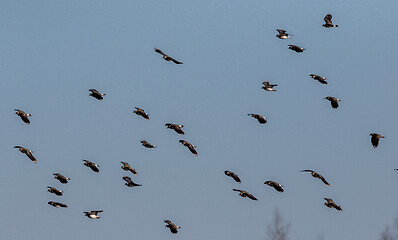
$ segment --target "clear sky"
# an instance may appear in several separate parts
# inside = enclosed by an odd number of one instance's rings
[[[320,0],[184,1],[180,0],[158,1],[5,0],[0,2],[0,109],[2,128],[0,140],[0,185],[2,193],[0,200],[0,231],[3,239],[118,239],[249,239],[264,240],[267,224],[271,222],[276,208],[291,225],[292,239],[316,239],[320,236],[330,239],[377,239],[384,227],[392,221],[398,212],[396,186],[398,179],[397,167],[398,119],[396,92],[398,88],[397,48],[398,36],[396,21],[397,1],[343,0],[330,1]],[[308,173],[299,173],[303,169],[312,169],[324,175],[332,186],[327,187]],[[16,149],[15,145],[25,146],[33,151],[39,163],[35,164]],[[13,112],[14,107],[32,114],[30,125],[25,125]],[[185,64],[179,65],[165,61],[154,50],[155,46]],[[385,135],[377,149],[372,148],[369,135],[372,131]],[[173,237],[163,222],[168,218],[183,228]],[[330,12],[339,28],[323,29],[323,17]],[[169,122],[184,125],[185,136],[181,136],[163,125]],[[245,189],[258,198],[258,202],[239,197],[233,188]],[[281,183],[286,190],[282,194],[263,184],[268,179]],[[180,138],[197,145],[198,156],[194,156],[179,142]],[[324,197],[331,198],[345,210],[340,212],[324,206]],[[152,118],[148,121],[132,113],[134,106],[144,108]],[[137,177],[122,170],[120,161],[128,162],[140,173]],[[293,39],[281,40],[275,37],[277,28],[281,28],[294,35]],[[89,210],[104,210],[99,220],[88,219],[82,213]],[[107,94],[101,102],[88,96],[90,87]],[[265,92],[260,88],[265,80],[278,84],[276,92]],[[83,165],[82,158],[99,164],[101,172],[95,173]],[[240,185],[224,175],[223,170],[235,171],[243,181]],[[72,179],[65,186],[52,178],[55,171]],[[127,188],[122,178],[126,174],[143,187]],[[258,113],[268,118],[268,123],[262,126],[247,113]],[[322,85],[309,77],[312,72],[327,77],[328,85]],[[325,96],[333,96],[342,100],[338,109],[332,109]],[[64,190],[64,196],[59,197],[45,191],[48,185]],[[299,55],[288,49],[288,44],[295,44],[308,49]],[[52,208],[47,201],[59,201],[69,205],[66,209]],[[139,144],[142,138],[159,147],[147,150]]]

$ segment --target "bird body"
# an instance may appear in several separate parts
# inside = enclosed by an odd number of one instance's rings
[[[185,134],[182,130],[181,128],[185,127],[182,125],[174,124],[170,123],[166,123],[165,126],[170,129],[172,129],[179,134],[183,135]]]
[[[267,118],[258,114],[248,114],[248,116],[250,116],[256,119],[257,119],[260,124],[264,124],[267,123]]]
[[[328,198],[323,198],[326,200],[325,205],[330,208],[334,208],[338,210],[338,211],[342,211],[341,207],[336,204],[332,199]]]
[[[323,84],[327,84],[327,83],[326,80],[325,82],[326,78],[315,74],[310,74],[310,77],[319,82]]]
[[[65,204],[57,202],[51,201],[49,201],[48,204],[53,206],[54,207],[58,208],[63,207],[61,208],[65,208],[69,207]]]
[[[37,163],[37,161],[33,155],[33,152],[30,150],[26,148],[19,146],[14,146],[14,148],[18,148],[19,151],[24,154],[32,161],[35,163]]]
[[[237,174],[233,173],[235,172],[229,171],[224,171],[225,175],[226,175],[234,179],[237,183],[241,183],[241,181]]]
[[[384,138],[384,136],[380,134],[374,133],[372,133],[370,134],[371,138],[371,142],[373,147],[376,148],[377,148],[377,147],[379,143],[380,138]]]
[[[178,233],[178,229],[182,228],[181,227],[176,225],[172,222],[169,220],[164,220],[165,224],[166,222],[167,224],[165,227],[170,229],[171,233],[175,234]]]
[[[276,89],[274,89],[274,87],[279,85],[275,84],[270,84],[269,81],[267,81],[263,82],[264,87],[263,85],[262,89],[264,89],[266,91],[276,91]]]
[[[137,109],[132,112],[135,113],[135,114],[143,117],[144,119],[149,120],[149,114],[148,114],[144,111],[145,110],[137,107],[134,108]]]
[[[311,172],[311,175],[315,178],[317,178],[321,180],[325,185],[330,186],[330,185],[322,175],[312,170],[303,170],[300,172]]]
[[[63,191],[57,189],[53,187],[46,187],[48,188],[48,192],[53,193],[58,196],[62,196],[63,195]]]
[[[98,100],[103,100],[103,96],[107,95],[103,93],[101,93],[95,89],[89,89],[90,92],[92,92],[88,95],[91,96],[97,99]]]
[[[14,110],[16,111],[16,115],[17,115],[21,118],[24,123],[29,124],[30,124],[30,119],[29,121],[28,117],[33,115],[29,114],[28,114],[21,110],[15,109]]]
[[[142,186],[142,185],[134,183],[131,178],[127,176],[123,176],[122,179],[126,181],[125,185],[129,187],[131,187]]]
[[[237,189],[233,189],[233,191],[238,191],[240,196],[246,198],[246,197],[252,200],[253,200],[257,201],[258,199],[254,197],[254,196],[246,191]]]
[[[163,59],[167,61],[172,61],[176,64],[182,64],[184,63],[180,62],[173,58],[169,56],[164,53],[159,49],[158,48],[154,48],[155,52],[159,53],[159,54],[163,55]]]
[[[276,36],[277,37],[280,39],[288,39],[292,38],[289,36],[293,36],[294,35],[287,34],[285,30],[281,29],[277,29],[278,33]]]
[[[126,162],[121,162],[123,165],[121,168],[126,171],[129,171],[133,173],[134,175],[138,175],[138,174],[135,169],[131,168],[131,166]]]
[[[334,97],[327,96],[329,97],[325,97],[324,99],[329,100],[331,103],[332,108],[337,109],[339,106],[338,102],[341,101],[341,100]]]
[[[96,164],[87,160],[82,160],[86,163],[83,164],[88,167],[95,172],[99,172],[99,166]]]
[[[54,178],[58,180],[62,183],[64,184],[69,183],[67,182],[71,179],[69,178],[68,178],[59,173],[55,173],[52,175],[56,176]]]
[[[196,156],[197,155],[198,155],[197,151],[195,150],[196,146],[184,140],[179,140],[179,142],[188,148],[192,153],[192,154]]]
[[[142,145],[147,148],[156,148],[156,146],[151,144],[148,142],[144,140],[141,140]]]
[[[267,181],[263,183],[272,187],[279,192],[283,192],[284,190],[283,191],[283,186],[280,184],[274,181]]]
[[[290,47],[288,48],[298,53],[302,52],[307,49],[294,45],[287,45]]]
[[[98,210],[100,211],[96,211],[84,212],[85,216],[86,216],[91,219],[98,219],[101,217],[97,215],[99,214],[97,213],[103,212],[103,210]]]

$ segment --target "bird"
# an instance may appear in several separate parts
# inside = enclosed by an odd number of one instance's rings
[[[98,213],[103,212],[103,210],[100,210],[96,211],[84,212],[85,216],[89,217],[88,218],[94,219],[98,219],[101,217],[97,215]]]
[[[69,182],[67,181],[71,179],[69,178],[68,178],[59,173],[55,173],[52,175],[56,176],[54,178],[58,180],[62,183],[65,184]]]
[[[184,63],[180,62],[173,58],[169,56],[164,53],[159,49],[158,48],[154,48],[155,52],[159,53],[159,54],[163,55],[163,59],[167,61],[172,61],[176,64],[182,64]]]
[[[30,160],[34,162],[35,163],[37,163],[37,161],[33,155],[31,154],[34,153],[30,150],[26,148],[19,146],[14,146],[14,148],[18,148],[20,152],[26,154]]]
[[[325,185],[330,186],[330,185],[322,175],[312,170],[303,170],[300,172],[311,172],[311,174],[314,178],[318,178],[318,179],[322,180],[322,181]]]
[[[48,188],[48,192],[53,193],[58,196],[62,196],[63,195],[63,191],[57,189],[53,187],[46,187]]]
[[[325,205],[330,208],[334,208],[338,210],[338,211],[342,211],[341,207],[336,204],[332,199],[328,198],[324,198],[324,200],[328,201],[324,203],[326,204]]]
[[[264,124],[267,123],[267,118],[258,114],[248,114],[248,116],[250,116],[256,119],[257,119],[260,124]]]
[[[319,82],[323,84],[327,84],[327,83],[326,80],[325,82],[326,78],[315,74],[310,74],[310,77]]]
[[[327,14],[324,18],[325,24],[321,25],[326,28],[338,27],[338,25],[334,25],[332,22],[332,16],[331,14]]]
[[[96,89],[89,89],[90,92],[92,92],[88,95],[91,96],[99,100],[103,100],[103,96],[107,95],[106,94],[98,92]]]
[[[169,220],[164,220],[165,224],[166,222],[167,224],[165,227],[170,229],[171,233],[176,234],[181,227],[176,225],[172,222]]]
[[[224,170],[225,175],[226,175],[234,179],[237,183],[241,183],[241,181],[237,174],[234,173],[234,172],[226,170],[225,172]]]
[[[281,29],[277,29],[278,33],[276,36],[277,37],[280,39],[288,39],[292,38],[289,36],[293,36],[294,35],[287,34],[285,30]]]
[[[27,118],[33,115],[29,114],[28,114],[21,110],[15,109],[14,110],[16,111],[16,115],[17,115],[21,118],[24,123],[29,124],[30,124],[30,120]]]
[[[129,164],[126,162],[121,162],[123,165],[121,168],[126,171],[129,171],[133,173],[134,175],[138,175],[138,174],[135,169],[131,168]]]
[[[370,133],[371,138],[371,142],[374,148],[378,148],[377,147],[379,143],[380,138],[384,138],[384,136],[376,133]]]
[[[122,179],[126,181],[125,185],[129,187],[142,186],[142,185],[134,183],[131,179],[131,178],[127,176],[123,176]]]
[[[196,146],[184,140],[179,140],[180,143],[187,147],[188,147],[188,148],[193,154],[193,155],[197,156],[198,154],[196,150],[195,151]]]
[[[135,114],[143,117],[144,119],[149,120],[149,114],[145,113],[144,109],[143,109],[136,107],[134,108],[137,109],[132,112],[135,113]]]
[[[65,208],[69,207],[65,204],[57,202],[51,201],[49,201],[48,204],[53,206],[54,207],[58,208],[63,207],[61,208]]]
[[[96,164],[87,160],[82,160],[86,163],[83,164],[88,167],[95,172],[99,172],[99,166]]]
[[[142,145],[147,148],[156,148],[156,146],[151,144],[148,142],[144,140],[141,140]]]
[[[298,53],[302,52],[307,49],[294,45],[287,45],[290,47],[288,48]]]
[[[185,127],[183,125],[179,125],[170,123],[166,123],[165,126],[168,128],[172,129],[179,134],[183,135],[185,134],[182,130],[181,128]]]
[[[264,89],[266,91],[277,91],[272,87],[279,86],[276,84],[270,84],[269,81],[264,81],[266,82],[263,82],[264,87],[263,85],[262,89]]]
[[[256,198],[251,194],[246,191],[237,189],[233,189],[233,191],[237,191],[241,193],[239,193],[240,196],[245,198],[246,197],[247,197],[252,200],[257,200],[255,201],[259,200]]]
[[[283,187],[282,185],[276,182],[272,181],[267,181],[263,183],[272,187],[279,192],[284,192]]]
[[[337,109],[339,106],[338,102],[341,101],[341,100],[334,97],[327,96],[329,97],[325,97],[324,99],[329,100],[331,103],[332,108]]]

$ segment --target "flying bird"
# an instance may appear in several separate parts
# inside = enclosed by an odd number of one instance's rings
[[[327,83],[326,80],[325,82],[326,78],[315,74],[310,74],[310,77],[319,82],[323,84],[327,84]]]
[[[142,186],[142,185],[134,183],[131,179],[131,178],[127,176],[123,176],[122,179],[126,181],[125,185],[129,187],[131,187]]]
[[[82,160],[86,163],[83,164],[88,167],[95,172],[99,172],[99,166],[96,164],[87,160]]]
[[[59,173],[55,173],[52,175],[56,176],[54,178],[58,180],[62,183],[65,184],[69,182],[67,181],[71,179],[69,178],[68,178]]]
[[[101,217],[97,215],[99,214],[97,213],[103,212],[103,210],[98,210],[100,211],[96,211],[84,212],[85,216],[86,216],[91,219],[98,219]]]
[[[137,115],[141,116],[147,120],[149,120],[149,114],[148,114],[144,111],[145,110],[137,107],[134,108],[137,109],[132,112],[135,113]]]
[[[173,58],[169,56],[164,53],[159,49],[158,48],[154,48],[155,52],[159,53],[159,54],[163,55],[163,59],[167,61],[172,61],[176,64],[182,64],[184,63],[180,62]]]
[[[53,206],[54,207],[58,208],[63,207],[61,208],[65,208],[69,207],[65,204],[57,202],[51,201],[49,201],[48,204]]]
[[[156,148],[156,146],[151,144],[148,142],[144,140],[141,140],[142,145],[147,148]]]
[[[341,101],[341,100],[334,97],[327,96],[329,97],[325,97],[324,99],[329,100],[331,103],[332,108],[337,109],[339,106],[338,102]]]
[[[237,174],[233,173],[235,172],[229,171],[224,171],[225,175],[226,175],[234,179],[237,183],[241,183],[241,181]]]
[[[29,114],[28,114],[21,110],[15,109],[14,110],[16,111],[16,115],[17,115],[21,118],[24,123],[29,124],[30,124],[30,119],[29,121],[28,117],[33,115]]]
[[[26,148],[19,146],[14,146],[14,148],[18,148],[18,150],[22,153],[26,154],[30,160],[34,162],[35,164],[37,161],[33,155],[31,154],[34,153],[30,150]]]
[[[53,187],[46,187],[48,188],[48,192],[53,193],[58,196],[62,196],[63,195],[63,191],[57,189]]]
[[[328,198],[323,198],[328,202],[325,202],[325,205],[330,208],[334,208],[338,210],[338,211],[342,211],[341,207],[336,204],[332,199]]]
[[[165,227],[170,229],[171,233],[176,234],[181,227],[176,225],[172,222],[169,220],[164,220],[165,224],[166,222],[167,224]]]
[[[91,96],[99,100],[101,100],[104,98],[102,97],[106,95],[106,94],[98,92],[96,89],[89,89],[90,92],[92,92],[88,95]]]
[[[311,174],[314,178],[318,178],[318,179],[322,180],[322,181],[325,185],[330,186],[330,185],[322,175],[312,170],[303,170],[300,172],[311,172]]]
[[[379,143],[380,138],[384,138],[384,136],[376,133],[372,133],[370,134],[371,138],[371,142],[374,148],[378,148],[377,147]]]
[[[135,169],[131,168],[129,164],[126,162],[121,162],[123,165],[121,168],[126,171],[129,171],[133,173],[134,175],[138,175],[138,174]]]
[[[283,191],[283,186],[280,184],[276,182],[272,181],[267,181],[263,183],[272,187],[279,192],[283,192],[284,190]]]
[[[325,24],[321,25],[326,28],[338,27],[338,25],[334,25],[332,22],[332,16],[331,14],[327,14],[324,18]]]
[[[276,36],[277,37],[280,39],[288,39],[292,38],[289,36],[293,36],[294,35],[287,34],[285,30],[281,29],[277,29],[278,33]]]
[[[248,114],[248,116],[250,116],[256,119],[257,119],[260,124],[264,124],[267,123],[267,118],[258,114]]]
[[[184,140],[179,140],[180,143],[187,147],[188,147],[188,148],[195,156],[198,155],[197,151],[195,150],[196,146]]]
[[[179,125],[170,123],[166,123],[165,125],[167,128],[172,129],[179,134],[184,135],[184,133],[181,128],[185,127],[183,125]]]
[[[264,81],[266,82],[263,82],[264,87],[263,85],[262,89],[264,89],[266,91],[277,91],[272,87],[279,86],[276,84],[270,84],[269,81]]]
[[[288,48],[298,53],[302,52],[307,49],[294,45],[287,45],[290,47]]]
[[[240,196],[245,198],[246,197],[247,197],[252,200],[257,200],[255,201],[259,200],[256,198],[251,194],[245,191],[237,189],[233,189],[233,191],[237,191],[241,193],[239,193]]]

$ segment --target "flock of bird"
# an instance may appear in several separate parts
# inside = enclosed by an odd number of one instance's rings
[[[184,135],[183,125],[171,123],[166,123],[165,126],[169,129],[173,130],[180,135]],[[15,146],[19,151],[27,156],[32,162],[37,163],[32,151],[27,148],[20,146]],[[25,124],[30,124],[30,118],[32,115],[21,110],[15,109],[16,113]],[[176,64],[183,64],[183,63],[169,56],[159,49],[154,47],[155,52],[160,54],[165,61],[170,61]],[[319,173],[312,170],[307,169],[300,172],[310,172],[313,177],[319,179],[327,186],[330,186],[329,182]],[[269,186],[280,192],[284,192],[283,186],[280,183],[270,180],[264,182],[264,184]],[[193,155],[197,156],[196,146],[185,140],[178,140],[182,145],[188,148]],[[171,233],[176,234],[181,227],[168,220],[164,220],[166,227],[170,229]],[[239,192],[240,197],[248,198],[252,200],[259,200],[249,192],[243,190],[234,188],[233,191]],[[380,138],[384,138],[383,134],[371,133],[371,143],[374,148],[378,146]],[[332,14],[327,14],[324,18],[325,23],[321,26],[328,28],[339,27],[332,23]],[[90,93],[89,95],[98,100],[103,100],[106,94],[100,92],[95,89],[89,89]],[[143,185],[134,182],[130,176],[123,176],[122,179],[124,180],[127,187],[138,187]],[[98,214],[104,210],[93,210],[82,213],[90,219],[99,219]],[[136,107],[133,113],[147,120],[151,119],[144,109]],[[83,160],[85,166],[89,168],[94,172],[98,173],[100,170],[97,164],[87,160]],[[334,208],[339,211],[343,209],[330,198],[323,198],[326,200],[325,205],[330,208]],[[341,100],[334,97],[328,96],[323,99],[330,101],[332,108],[337,109]],[[130,166],[128,162],[121,162],[123,171],[131,172],[134,176],[138,174],[136,170]],[[267,124],[267,118],[258,114],[252,113],[247,115],[257,120],[261,124]],[[67,184],[70,178],[66,177],[59,173],[54,173],[54,178],[58,180],[61,184]],[[236,183],[241,183],[241,180],[237,174],[231,171],[225,170],[225,175],[232,178]],[[292,35],[281,29],[277,29],[278,33],[277,37],[280,39],[290,39]],[[276,84],[270,84],[269,81],[264,81],[262,88],[266,91],[275,91]],[[327,84],[326,78],[315,74],[309,74],[310,77],[322,84]],[[59,196],[63,196],[63,191],[49,185],[48,192]],[[54,201],[49,201],[48,204],[57,208],[68,208],[66,204]],[[289,49],[298,53],[302,52],[307,49],[294,45],[288,45]],[[141,140],[141,144],[146,148],[156,148],[156,146],[145,140]]]

